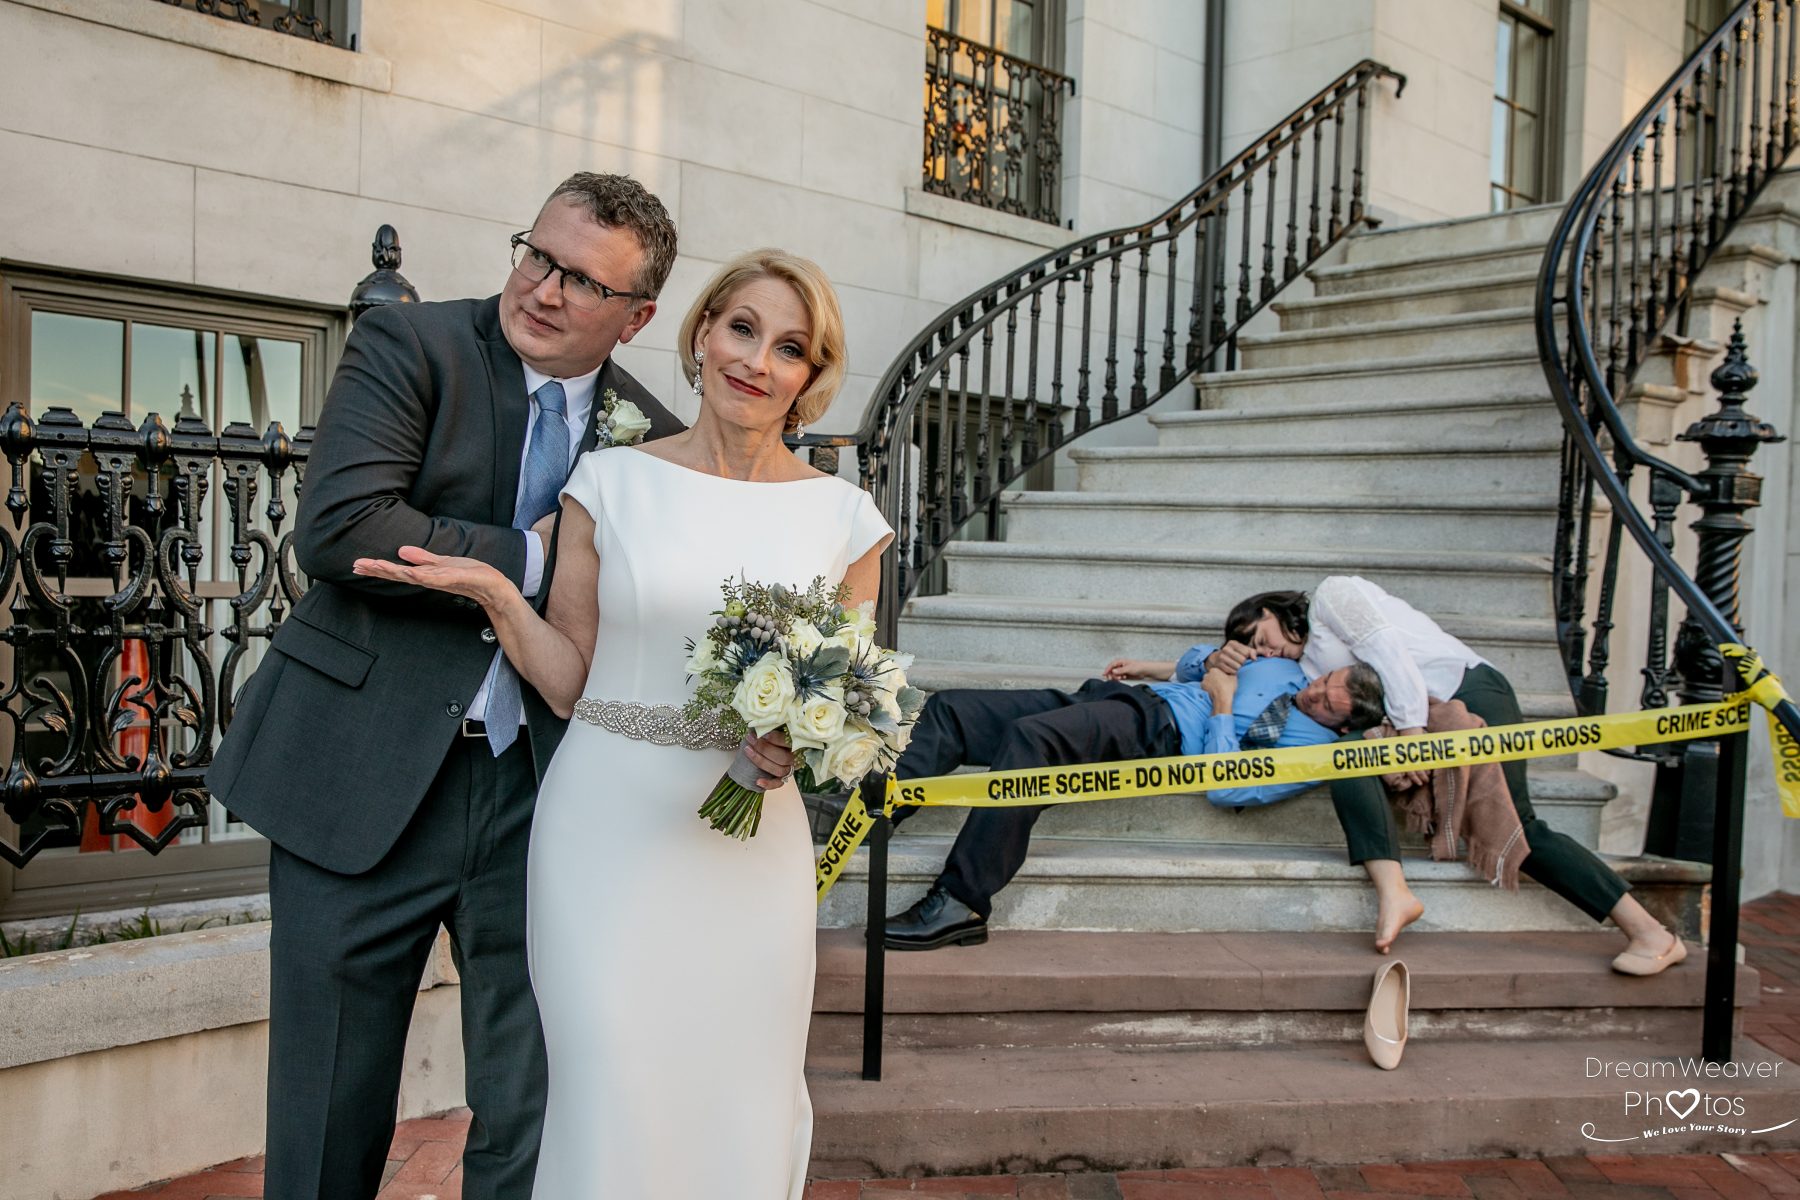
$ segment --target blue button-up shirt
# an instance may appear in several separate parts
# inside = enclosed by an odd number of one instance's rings
[[[1183,755],[1224,753],[1242,749],[1241,739],[1256,719],[1278,695],[1299,693],[1308,681],[1298,664],[1285,658],[1254,659],[1240,668],[1231,714],[1213,714],[1211,697],[1199,687],[1205,659],[1216,647],[1196,644],[1178,660],[1173,682],[1147,684],[1169,707],[1179,730]],[[1205,793],[1209,801],[1220,806],[1260,806],[1282,801],[1314,785],[1308,782],[1215,789]],[[1306,716],[1297,706],[1290,713],[1276,746],[1287,747],[1323,744],[1337,740],[1339,734]]]

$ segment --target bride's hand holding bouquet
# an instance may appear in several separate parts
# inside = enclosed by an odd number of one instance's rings
[[[683,713],[691,719],[710,719],[768,740],[781,734],[794,751],[797,781],[802,790],[817,790],[828,781],[851,788],[872,771],[889,769],[907,745],[925,695],[905,682],[910,657],[876,646],[871,602],[850,609],[843,604],[845,589],[829,587],[819,577],[803,593],[778,585],[725,581],[725,604],[714,612],[714,624],[689,643],[688,672],[699,682]],[[755,835],[760,818],[765,770],[743,749],[699,810],[714,828],[742,840]]]

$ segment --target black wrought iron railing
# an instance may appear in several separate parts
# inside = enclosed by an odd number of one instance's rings
[[[0,837],[0,860],[22,867],[45,848],[79,843],[92,811],[99,835],[122,835],[154,853],[208,820],[204,773],[256,646],[267,641],[303,590],[283,529],[304,471],[311,430],[290,437],[277,422],[262,432],[236,422],[217,435],[198,417],[182,416],[171,426],[153,412],[135,427],[119,412],[104,413],[88,424],[66,407],[29,415],[16,403],[0,416],[0,449],[11,471],[5,506],[12,522],[0,522],[0,593],[10,597],[1,637],[10,658],[0,701],[10,753],[0,785],[0,809],[17,832]],[[230,529],[217,537],[208,521],[208,494],[215,484],[223,489]]]
[[[1235,340],[1243,325],[1366,217],[1364,170],[1374,85],[1385,76],[1404,89],[1405,78],[1383,65],[1366,59],[1324,87],[1170,208],[1142,224],[1092,235],[1038,258],[956,302],[908,343],[880,379],[862,427],[854,437],[801,440],[857,447],[863,481],[897,531],[884,563],[879,610],[883,637],[893,644],[900,608],[912,594],[938,586],[932,572],[946,546],[977,517],[987,514],[987,536],[998,536],[998,502],[1004,489],[1086,431],[1141,413],[1216,358],[1235,366]]]
[[[958,200],[1052,224],[1060,224],[1060,204],[1062,116],[1065,98],[1074,94],[1074,81],[1066,75],[941,29],[927,27],[925,80],[923,190]]]
[[[1606,711],[1617,667],[1611,633],[1628,618],[1646,629],[1637,706],[1666,706],[1672,691],[1688,702],[1716,701],[1740,686],[1719,647],[1741,640],[1736,596],[1739,556],[1761,483],[1746,466],[1757,445],[1777,435],[1742,408],[1754,381],[1740,329],[1713,381],[1722,393],[1721,409],[1680,436],[1701,444],[1710,465],[1693,472],[1644,450],[1619,404],[1672,321],[1685,326],[1695,300],[1693,284],[1800,140],[1796,108],[1796,0],[1745,0],[1660,88],[1580,183],[1552,236],[1539,275],[1535,300],[1538,348],[1566,430],[1553,573],[1559,638],[1577,707],[1586,714]],[[1628,755],[1658,764],[1648,849],[1713,863],[1705,1048],[1708,1058],[1729,1057],[1744,803],[1746,734]],[[1700,509],[1694,574],[1675,556],[1678,511],[1685,499]],[[1800,736],[1800,713],[1790,701],[1775,714],[1788,730]],[[1672,596],[1686,611],[1672,637]]]
[[[344,0],[157,0],[157,2],[248,25],[267,28],[275,32],[305,38],[316,42],[354,48],[344,31],[347,24]]]

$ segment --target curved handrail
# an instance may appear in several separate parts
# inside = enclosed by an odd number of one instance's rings
[[[994,516],[1000,491],[1063,447],[1071,437],[1138,413],[1173,390],[1221,352],[1234,362],[1237,331],[1288,284],[1366,218],[1363,176],[1369,86],[1385,76],[1405,87],[1405,77],[1378,62],[1363,60],[1316,93],[1180,200],[1146,222],[1096,233],[1039,256],[965,296],[908,341],[881,377],[861,428],[853,438],[797,438],[798,445],[858,446],[862,478],[898,534],[886,553],[879,609],[884,639],[896,638],[899,607],[914,593],[953,536],[985,510]],[[1065,367],[1075,379],[1073,404],[1064,403]],[[1104,350],[1104,375],[1095,389],[1095,350]],[[1122,390],[1121,337],[1131,380]],[[1235,285],[1227,285],[1228,265],[1236,267]],[[1129,260],[1135,279],[1121,283]]]
[[[1535,329],[1540,356],[1566,430],[1565,470],[1559,523],[1558,570],[1569,557],[1585,560],[1585,533],[1575,531],[1574,496],[1597,486],[1611,506],[1611,515],[1649,559],[1661,583],[1679,595],[1714,647],[1741,638],[1733,621],[1676,560],[1664,512],[1653,525],[1629,495],[1629,473],[1638,466],[1692,494],[1707,490],[1705,481],[1641,448],[1614,399],[1645,361],[1644,347],[1687,302],[1692,281],[1800,138],[1794,107],[1796,26],[1793,0],[1746,0],[1698,47],[1626,126],[1577,188],[1550,238],[1535,287]],[[1584,709],[1592,706],[1592,693],[1577,685],[1582,633],[1568,618],[1568,604],[1583,604],[1585,564],[1558,580],[1560,630],[1576,697]],[[1613,268],[1604,367],[1595,342],[1601,322],[1600,274],[1603,261]],[[1768,138],[1761,139],[1764,11],[1771,14]],[[1669,223],[1662,225],[1664,140],[1673,134]],[[1789,700],[1776,706],[1776,717],[1800,738],[1800,710]],[[1621,269],[1630,271],[1629,329],[1624,328]],[[1610,594],[1596,623],[1597,644],[1610,627]],[[1641,288],[1644,271],[1641,235],[1649,224],[1648,288]],[[1562,307],[1569,349],[1566,357],[1558,338],[1556,308]],[[1684,228],[1683,200],[1692,200],[1692,228]],[[1682,175],[1684,129],[1692,172]],[[1643,179],[1646,149],[1653,163],[1648,190]],[[1785,78],[1781,57],[1783,16],[1787,25]],[[1746,41],[1753,42],[1749,74],[1743,72]],[[1743,125],[1745,87],[1750,90],[1747,137]],[[1609,547],[1608,570],[1616,570],[1617,546]],[[1730,127],[1726,127],[1723,100],[1731,95]],[[1610,210],[1611,254],[1603,238]],[[1661,261],[1664,235],[1670,240],[1667,263]],[[1724,166],[1726,140],[1732,150],[1730,171]],[[1570,538],[1582,537],[1581,549],[1571,552]],[[1620,246],[1628,223],[1631,249]],[[1600,442],[1603,429],[1611,442],[1610,453]]]

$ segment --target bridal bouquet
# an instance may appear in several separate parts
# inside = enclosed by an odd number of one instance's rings
[[[871,771],[890,769],[908,743],[925,695],[907,684],[904,672],[912,658],[874,645],[873,603],[845,608],[843,587],[829,587],[820,576],[803,593],[780,585],[725,581],[723,605],[710,628],[689,643],[688,673],[699,682],[683,713],[689,720],[715,719],[724,729],[765,735],[781,729],[796,752],[796,779],[805,791],[828,779],[851,788]],[[713,827],[740,840],[755,836],[764,794],[754,786],[760,772],[742,750],[698,811]]]

